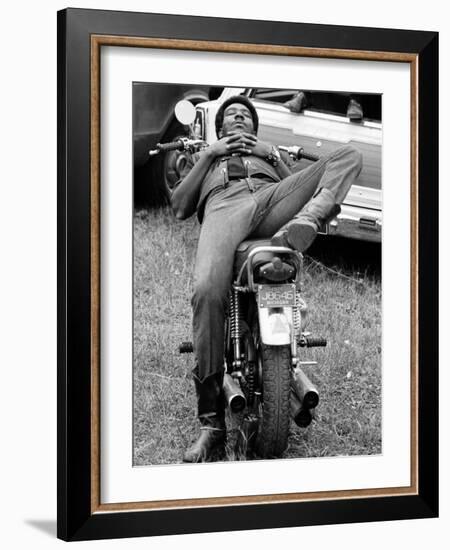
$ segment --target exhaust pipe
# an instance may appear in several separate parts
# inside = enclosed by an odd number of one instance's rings
[[[244,395],[238,383],[226,372],[223,379],[223,388],[226,401],[228,406],[233,413],[237,413],[241,411],[245,408],[246,404],[246,400]]]
[[[312,411],[303,407],[302,403],[296,393],[294,389],[292,389],[291,394],[291,401],[290,399],[291,407],[291,415],[296,424],[300,427],[305,428],[310,424],[313,418]]]
[[[313,409],[318,405],[319,401],[319,396],[318,392],[316,388],[303,371],[297,366],[293,373],[292,383],[295,391],[304,409]]]

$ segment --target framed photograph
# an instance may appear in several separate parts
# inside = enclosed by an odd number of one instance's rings
[[[438,514],[437,230],[438,36],[433,32],[347,27],[75,9],[58,12],[58,536],[66,541],[432,517]]]

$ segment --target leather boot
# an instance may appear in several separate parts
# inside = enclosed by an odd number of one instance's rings
[[[324,223],[335,217],[340,211],[340,206],[335,203],[335,198],[333,193],[327,189],[323,188],[303,207],[300,213],[284,226],[272,237],[271,242],[273,246],[283,246],[290,247],[300,252],[307,250],[314,240],[318,231]]]
[[[224,401],[222,387],[223,373],[210,376],[202,382],[194,373],[194,382],[197,396],[198,416],[200,423],[200,434],[198,438],[185,452],[183,458],[183,462],[193,463],[204,462],[210,458],[214,450],[224,446],[226,439],[226,432],[224,406]]]
[[[346,116],[352,121],[361,121],[363,118],[363,111],[362,107],[360,103],[354,99],[350,99],[347,110]]]
[[[301,91],[290,100],[284,103],[283,105],[288,108],[292,112],[299,113],[307,107],[307,99],[305,93]]]

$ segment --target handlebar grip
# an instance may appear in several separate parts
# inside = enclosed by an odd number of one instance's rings
[[[304,159],[309,160],[314,162],[319,160],[321,157],[312,153],[305,152],[304,147],[294,146],[289,146],[278,145],[279,149],[284,151],[288,153],[294,160],[299,160]]]
[[[304,147],[299,147],[296,156],[298,161],[299,160],[304,159],[309,160],[314,162],[318,160],[319,160],[320,157],[312,153],[304,152],[306,151],[302,148]]]
[[[180,151],[183,147],[183,143],[181,140],[177,140],[177,141],[165,143],[159,143],[156,145],[157,149],[161,152],[165,152],[180,149]]]
[[[318,161],[320,157],[316,155],[308,153],[306,153],[303,151],[302,150],[299,154],[299,159],[303,158],[307,160],[314,161],[312,162]]]

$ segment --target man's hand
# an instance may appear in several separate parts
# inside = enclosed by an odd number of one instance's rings
[[[238,133],[233,133],[226,136],[213,143],[210,147],[205,150],[208,155],[212,158],[215,158],[233,154],[234,153],[244,153],[244,143],[242,140],[242,135]]]
[[[205,151],[214,158],[233,154],[250,155],[254,155],[265,159],[271,153],[271,145],[258,139],[255,135],[249,133],[233,132],[215,142]]]
[[[255,135],[248,133],[240,133],[232,136],[234,137],[238,136],[238,141],[239,147],[237,150],[240,154],[247,155],[253,155],[257,156],[261,158],[266,158],[271,152],[272,146],[265,142],[259,140]]]

